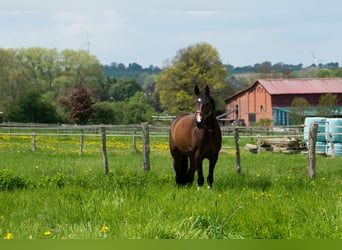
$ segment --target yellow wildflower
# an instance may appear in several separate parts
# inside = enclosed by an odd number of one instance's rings
[[[11,233],[7,233],[5,237],[4,238],[5,240],[9,240],[14,238],[14,235]]]
[[[51,234],[51,231],[46,231],[42,234],[44,234],[44,236],[51,236],[52,232]]]
[[[109,231],[109,227],[105,226],[103,226],[100,231],[101,233],[105,233]]]

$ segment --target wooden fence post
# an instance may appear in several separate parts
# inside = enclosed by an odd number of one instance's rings
[[[33,130],[32,137],[32,151],[35,152],[36,150],[36,134]]]
[[[234,137],[236,152],[236,173],[240,175],[241,173],[240,157],[239,140],[239,132],[237,127],[235,127],[234,130]]]
[[[316,176],[316,142],[317,138],[318,124],[316,123],[312,123],[310,127],[309,136],[309,142],[308,161],[308,174],[309,178],[312,178]]]
[[[261,150],[261,139],[260,134],[257,134],[257,153],[260,154]]]
[[[142,157],[143,157],[142,161],[143,165],[143,170],[146,171],[150,171],[150,166],[149,155],[150,151],[149,136],[149,129],[148,124],[147,122],[143,122],[142,125],[142,132],[143,150],[142,154],[143,153]]]
[[[60,135],[60,125],[58,121],[57,126],[57,133],[59,137]]]
[[[136,131],[134,131],[133,134],[133,147],[134,153],[136,156],[138,149],[137,151],[136,140]]]
[[[332,133],[329,133],[329,139],[331,151],[331,157],[334,158],[335,156],[335,152],[334,145],[332,137]]]
[[[83,143],[84,139],[83,141],[84,136],[83,129],[81,129],[80,134],[80,144],[79,151],[79,155],[82,156],[83,150]]]
[[[101,131],[102,145],[103,165],[104,163],[104,174],[107,175],[109,171],[108,166],[107,152],[106,147],[106,129],[105,127],[101,127]]]

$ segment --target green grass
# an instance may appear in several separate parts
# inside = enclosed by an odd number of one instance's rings
[[[196,186],[181,188],[176,188],[167,138],[151,138],[151,171],[145,174],[142,169],[141,153],[134,154],[131,137],[107,137],[107,143],[110,174],[106,177],[103,173],[100,137],[86,137],[83,155],[79,156],[79,137],[49,137],[37,136],[37,152],[32,152],[30,137],[15,137],[0,136],[0,235],[2,239],[10,236],[16,239],[36,239],[45,238],[68,239],[166,239],[257,239],[342,239],[342,159],[317,156],[317,176],[313,179],[307,178],[307,155],[274,154],[266,152],[256,155],[241,151],[242,176],[235,174],[235,151],[224,149],[216,166],[213,190],[205,188],[198,190]],[[224,139],[224,146],[232,146],[232,139]],[[142,143],[137,139],[139,152]],[[205,162],[204,172],[207,173],[207,162]]]

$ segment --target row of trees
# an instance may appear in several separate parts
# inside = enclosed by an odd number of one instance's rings
[[[193,108],[193,87],[196,83],[203,88],[206,84],[210,85],[219,103],[219,110],[224,111],[223,99],[228,93],[227,71],[221,62],[217,51],[207,43],[201,43],[178,51],[171,64],[158,74],[149,74],[160,69],[150,67],[151,73],[145,72],[134,78],[125,78],[105,77],[103,67],[96,57],[83,50],[78,51],[70,50],[59,51],[55,49],[36,48],[18,49],[0,49],[0,110],[5,112],[5,120],[23,122],[49,122],[102,123],[134,123],[151,120],[152,114],[167,112],[174,115],[183,112],[191,112]],[[133,63],[125,70],[140,70],[139,65]]]
[[[84,50],[67,50],[59,51],[55,49],[36,48],[18,49],[0,49],[0,111],[5,112],[5,120],[23,122],[44,122],[48,123],[63,122],[72,122],[80,124],[89,123],[105,123],[109,124],[138,123],[142,121],[150,121],[153,114],[167,113],[173,115],[193,111],[193,88],[196,83],[202,89],[208,84],[217,103],[217,111],[222,114],[225,110],[224,99],[252,82],[248,79],[244,81],[233,77],[229,77],[227,66],[222,64],[218,51],[207,43],[200,43],[179,50],[169,64],[162,69],[151,66],[145,70],[139,64],[133,63],[127,67],[123,64],[101,65],[97,58]],[[328,69],[315,68],[314,74],[318,77],[327,77],[342,76],[342,70],[338,68]],[[280,64],[273,65],[266,62],[258,65],[258,76],[250,76],[256,78],[262,76],[266,77],[270,74],[267,69],[283,69]],[[120,77],[116,75],[105,75],[106,70],[125,72],[140,72],[140,74],[130,78]],[[292,76],[283,72],[281,76]]]
[[[141,75],[138,79],[132,78],[122,78],[118,80],[112,77],[105,78],[103,68],[97,58],[84,50],[77,51],[73,50],[67,50],[59,51],[55,49],[48,49],[36,47],[24,49],[0,49],[0,111],[4,112],[6,121],[54,123],[61,122],[73,122],[77,123],[96,122],[110,123],[135,122],[139,120],[146,120],[153,113],[158,112],[158,103],[153,100],[154,96],[152,94],[145,98],[142,86],[148,80],[153,81],[153,76]],[[83,112],[84,116],[77,117],[74,112]],[[134,112],[142,114],[134,114],[132,107],[137,107]],[[136,121],[132,121],[132,117],[136,117]],[[141,81],[142,85],[138,84],[137,80]],[[104,109],[108,114],[104,115]]]
[[[158,74],[162,71],[159,67],[151,65],[147,68],[143,68],[140,64],[136,63],[130,63],[128,66],[124,65],[126,64],[113,62],[109,65],[105,65],[103,66],[104,70],[104,73],[106,76],[119,78],[124,77],[138,77],[142,74]]]
[[[304,65],[302,63],[295,65],[291,64],[287,64],[280,62],[273,64],[269,61],[264,61],[266,62],[258,63],[251,65],[235,67],[234,66],[229,64],[225,66],[231,74],[235,74],[258,73],[277,73],[288,74],[291,72],[296,71],[300,71],[305,69]],[[313,64],[309,66],[309,68],[328,69],[334,69],[339,67],[339,63],[337,62],[330,62],[325,64],[321,63],[315,64],[314,62]]]
[[[305,98],[301,97],[294,98],[291,104],[291,109],[289,115],[290,120],[292,124],[303,124],[305,120],[305,117],[314,115],[319,116],[326,117],[330,117],[339,114],[339,109],[337,95],[335,94],[328,93],[321,96],[318,104],[315,108],[311,106],[309,102]]]
[[[57,101],[64,96],[69,95],[75,84],[81,82],[98,92],[97,95],[101,95],[101,86],[104,81],[103,71],[101,65],[96,57],[89,54],[85,51],[64,50],[60,52],[55,49],[46,49],[38,48],[16,49],[0,49],[0,109],[4,111],[6,120],[29,122],[54,122],[64,119],[63,112],[59,112]]]
[[[293,64],[288,64],[281,62],[273,63],[269,61],[265,61],[261,63],[256,63],[253,65],[240,66],[236,66],[229,64],[224,64],[225,69],[226,68],[230,75],[245,74],[262,73],[266,74],[277,73],[287,75],[295,71],[301,71],[307,68],[301,63],[295,65]],[[127,66],[123,63],[114,62],[109,65],[103,65],[105,75],[107,76],[119,78],[124,77],[137,77],[142,74],[158,74],[163,70],[157,66],[150,65],[149,67],[145,68],[141,65],[137,63],[129,63]],[[335,69],[339,68],[339,62],[330,62],[323,64],[324,63],[313,64],[309,66],[309,68],[326,69]]]

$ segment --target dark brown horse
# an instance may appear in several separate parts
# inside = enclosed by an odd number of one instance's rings
[[[210,95],[210,91],[208,86],[206,86],[205,91],[201,93],[197,85],[193,88],[196,95],[195,106],[195,114],[182,115],[175,119],[171,125],[169,142],[170,150],[173,160],[173,164],[176,175],[176,184],[181,185],[192,184],[194,179],[194,175],[197,169],[198,179],[197,183],[200,188],[204,183],[204,179],[202,167],[202,163],[205,158],[209,160],[209,173],[207,179],[208,186],[212,187],[214,177],[213,176],[215,166],[221,146],[222,137],[221,136],[221,131],[215,116],[215,103],[213,99]],[[190,159],[190,169],[188,166],[188,159]]]

